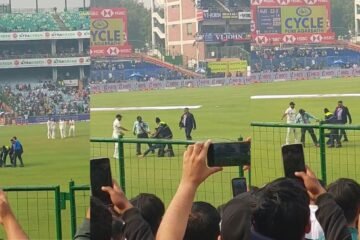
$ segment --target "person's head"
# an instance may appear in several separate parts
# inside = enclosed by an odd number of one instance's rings
[[[295,240],[299,240],[303,239],[304,235],[310,231],[310,213],[309,204],[310,200],[306,190],[300,183],[298,180],[286,178],[280,178],[268,184],[263,188],[256,192],[257,205],[254,211],[252,223],[255,231],[267,237],[279,240],[286,240],[290,239]]]
[[[220,234],[220,229],[219,224],[221,220],[218,212],[216,208],[210,204],[205,202],[194,202],[192,207],[184,237],[183,240],[196,240],[201,239],[212,240],[216,240]]]
[[[305,111],[304,109],[300,109],[299,112],[301,115],[304,115]]]
[[[338,107],[342,107],[343,105],[343,104],[342,100],[339,100],[338,103]]]
[[[119,122],[122,118],[122,115],[121,114],[117,114],[116,117],[117,120],[118,118]]]
[[[165,212],[165,208],[164,204],[161,199],[159,199],[156,195],[147,193],[142,193],[130,200],[133,206],[139,209],[143,217],[149,225],[155,236],[156,234],[159,226],[163,216]]]
[[[155,120],[155,121],[158,125],[161,121],[159,117],[156,117]]]
[[[185,107],[187,108],[184,108],[184,113],[189,113],[189,108]]]
[[[325,114],[329,112],[330,112],[328,108],[324,108],[324,112]]]
[[[289,105],[293,110],[295,106],[295,103],[294,102],[290,102]]]
[[[141,122],[142,121],[142,117],[141,116],[137,116],[136,120],[137,118],[137,121]]]
[[[16,135],[15,137],[14,135],[13,138],[16,142],[17,138]]]
[[[352,224],[358,219],[360,212],[360,185],[355,181],[351,179],[341,178],[336,181],[330,184],[327,188],[328,193],[332,195],[337,203],[342,209],[348,224]]]

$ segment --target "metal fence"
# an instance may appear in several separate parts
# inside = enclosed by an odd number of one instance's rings
[[[253,130],[252,137],[252,147],[251,182],[258,187],[277,178],[283,176],[283,169],[281,153],[281,146],[286,143],[287,128],[289,127],[297,129],[297,137],[300,141],[301,130],[310,127],[314,129],[320,147],[315,146],[310,137],[309,133],[305,132],[305,143],[304,148],[306,164],[310,166],[315,172],[318,178],[322,179],[326,183],[332,182],[340,177],[345,177],[354,179],[360,182],[360,125],[330,125],[326,124],[322,125],[309,125],[289,124],[267,123],[252,123]],[[328,143],[331,129],[337,129],[337,131],[346,130],[349,142],[341,142],[341,147],[335,148],[328,147]],[[291,143],[295,142],[294,138]]]
[[[121,185],[126,192],[126,195],[131,198],[141,193],[153,193],[160,197],[167,206],[176,190],[180,180],[182,169],[183,154],[187,146],[193,142],[187,141],[149,139],[129,139],[125,138],[113,139],[91,138],[91,155],[93,158],[100,157],[109,157],[112,161],[112,172],[116,179],[119,179]],[[223,169],[223,171],[210,177],[205,183],[201,185],[197,193],[196,199],[209,202],[217,206],[227,201],[232,197],[231,184],[231,178],[242,176],[242,170],[238,167],[231,167]],[[148,147],[148,144],[162,144],[167,145],[171,143],[175,156],[171,157],[166,155],[162,157],[158,157],[157,152],[151,153],[144,158],[139,158],[136,154],[136,144],[141,144],[143,154]],[[115,147],[114,143],[118,143],[119,160],[113,158]]]

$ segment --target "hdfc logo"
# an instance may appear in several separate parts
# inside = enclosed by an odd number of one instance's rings
[[[308,5],[313,5],[317,3],[317,0],[304,0],[304,3]]]
[[[120,50],[116,47],[109,47],[107,50],[108,55],[114,56],[119,54],[120,52]]]
[[[114,14],[113,10],[111,9],[103,9],[100,14],[102,14],[100,15],[106,18],[111,18]]]
[[[286,43],[295,43],[296,39],[296,37],[292,35],[285,35],[283,38],[283,42]]]
[[[290,2],[290,0],[277,0],[277,2],[281,5],[288,5]]]
[[[318,34],[315,34],[311,36],[310,39],[312,42],[317,43],[322,42],[323,38],[322,35]]]

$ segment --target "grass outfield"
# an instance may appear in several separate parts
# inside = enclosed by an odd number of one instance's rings
[[[80,184],[89,184],[89,123],[81,122],[76,123],[76,132],[77,136],[73,138],[59,139],[60,135],[58,127],[56,134],[57,139],[53,140],[47,140],[47,129],[46,125],[9,126],[4,127],[0,127],[0,145],[9,144],[10,137],[17,136],[24,148],[23,160],[25,167],[10,168],[12,167],[0,168],[0,186],[39,186],[60,185],[61,191],[68,192],[68,184],[71,179]],[[54,216],[54,195],[52,194],[33,192],[25,192],[21,193],[9,192],[8,197],[11,204],[23,227],[32,239],[55,239]],[[69,224],[69,208],[62,211],[62,217],[63,233],[64,239],[69,239],[70,235]],[[0,230],[0,239],[4,237],[4,233]],[[9,156],[6,164],[10,163]]]
[[[358,105],[359,98],[355,97],[303,99],[284,99],[250,100],[251,96],[257,95],[296,94],[333,94],[360,93],[360,78],[346,78],[340,79],[262,83],[244,86],[236,86],[205,88],[188,88],[173,90],[141,91],[135,92],[96,94],[91,97],[92,108],[118,107],[180,106],[189,105],[203,105],[200,109],[191,110],[196,118],[198,129],[192,133],[194,140],[212,139],[218,141],[230,139],[234,140],[241,136],[253,136],[254,140],[252,153],[253,169],[251,178],[254,185],[261,185],[283,174],[280,152],[280,147],[285,141],[285,129],[259,128],[251,128],[250,123],[254,121],[265,122],[281,122],[280,118],[291,100],[295,101],[297,110],[303,108],[319,118],[323,118],[323,108],[335,109],[338,100],[342,99],[349,108],[353,117],[353,124],[360,124],[360,109]],[[180,176],[181,166],[181,157],[184,150],[183,146],[175,147],[176,157],[171,159],[161,159],[150,155],[145,159],[139,160],[135,155],[135,145],[126,144],[125,151],[127,193],[130,197],[135,195],[139,192],[153,192],[157,194],[168,204],[176,188]],[[141,115],[153,130],[155,126],[154,118],[159,117],[169,124],[173,131],[174,139],[185,139],[184,132],[177,127],[182,110],[152,110],[148,111],[124,111],[91,112],[91,137],[110,137],[112,132],[112,122],[116,114],[120,112],[123,116],[122,125],[130,130],[137,115]],[[360,131],[348,131],[350,142],[344,145],[343,149],[327,149],[328,163],[328,177],[330,181],[340,176],[346,176],[355,178],[360,181],[360,164],[355,161],[360,152]],[[199,191],[198,199],[207,200],[217,205],[230,198],[230,179],[238,174],[238,168],[227,168],[220,174],[210,179]],[[305,150],[307,163],[320,175],[320,157],[319,149],[312,146],[309,135],[307,135],[307,144]],[[113,146],[92,144],[92,156],[104,155],[112,156]],[[129,132],[124,137],[135,137]]]

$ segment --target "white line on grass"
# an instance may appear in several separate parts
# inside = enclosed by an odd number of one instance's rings
[[[324,98],[343,97],[360,97],[360,93],[353,93],[351,94],[310,94],[292,95],[263,95],[251,96],[251,99],[255,99],[253,100],[260,99],[287,99],[306,98]]]
[[[129,111],[146,110],[168,110],[183,109],[187,107],[187,108],[192,109],[198,109],[202,107],[202,105],[196,105],[194,106],[162,106],[144,107],[124,107],[106,108],[93,108],[89,109],[93,112],[102,111]]]

